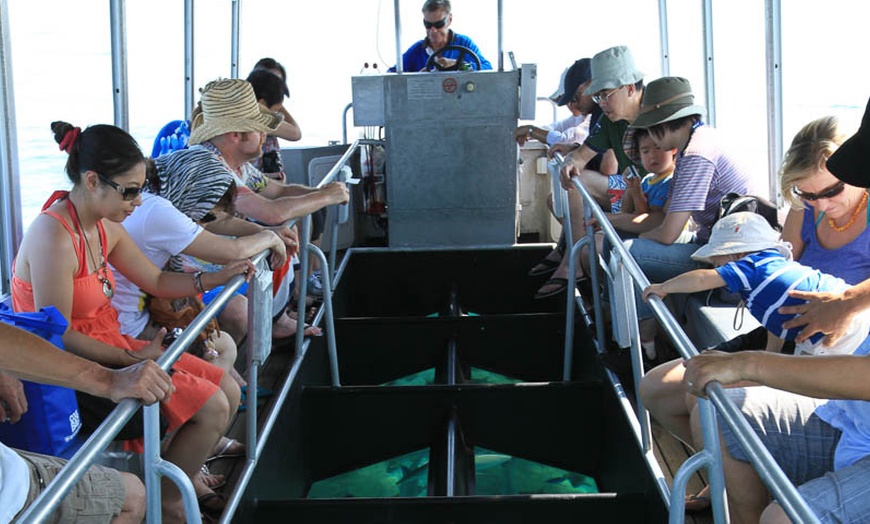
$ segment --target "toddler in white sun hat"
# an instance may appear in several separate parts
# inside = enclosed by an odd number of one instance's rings
[[[738,314],[745,308],[776,337],[786,340],[794,340],[800,328],[784,329],[781,325],[794,316],[778,313],[780,307],[803,303],[798,299],[790,298],[787,293],[791,290],[840,293],[850,286],[845,281],[793,261],[790,244],[781,240],[779,235],[760,214],[739,212],[721,218],[713,227],[709,242],[692,255],[692,259],[710,263],[714,268],[689,271],[660,284],[654,284],[645,289],[643,295],[645,301],[651,293],[663,298],[670,293],[689,293],[723,287],[742,296],[743,303]],[[824,335],[819,333],[796,346],[795,354],[847,354],[853,352],[867,337],[870,326],[870,311],[856,316],[849,333],[831,347],[824,347],[821,342]]]

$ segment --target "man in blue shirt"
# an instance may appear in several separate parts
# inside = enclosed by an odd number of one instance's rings
[[[474,52],[480,59],[480,70],[492,70],[492,64],[485,59],[476,45],[469,37],[456,33],[449,29],[452,22],[451,4],[449,0],[426,0],[422,9],[427,36],[410,47],[403,55],[403,72],[417,72],[425,70],[429,57],[448,45],[464,46]],[[440,54],[435,60],[444,68],[454,66],[461,52],[456,50],[449,50]],[[393,72],[397,69],[393,67],[389,71]],[[466,58],[466,62],[473,61]]]

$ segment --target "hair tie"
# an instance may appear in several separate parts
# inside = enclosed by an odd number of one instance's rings
[[[80,127],[74,127],[66,132],[62,140],[59,145],[59,149],[68,153],[69,154],[74,144],[80,135],[81,131]]]

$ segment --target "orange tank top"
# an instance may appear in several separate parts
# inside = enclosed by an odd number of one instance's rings
[[[73,227],[57,214],[46,209],[56,201],[66,199],[68,210],[71,206],[67,191],[55,191],[43,207],[43,213],[59,221],[70,235],[76,253],[79,269],[73,280],[73,295],[70,328],[87,335],[101,342],[123,349],[140,349],[145,343],[128,337],[121,334],[116,310],[112,307],[110,299],[103,293],[103,283],[98,272],[88,273],[84,237],[80,233],[77,240]],[[22,280],[13,274],[11,285],[13,306],[14,310],[22,312],[31,312],[35,310],[32,284]],[[98,222],[98,231],[103,260],[107,260],[105,233],[102,223]],[[115,285],[113,273],[108,267],[104,270],[113,290]],[[71,208],[70,213],[76,229],[80,229],[76,213]]]

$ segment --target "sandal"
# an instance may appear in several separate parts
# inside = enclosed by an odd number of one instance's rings
[[[224,496],[212,491],[205,494],[197,498],[197,502],[204,522],[218,522],[226,507],[227,501]]]
[[[560,261],[556,261],[546,258],[542,259],[534,266],[529,270],[528,275],[533,277],[551,273],[556,270],[561,263]]]
[[[568,285],[568,281],[566,278],[558,277],[554,277],[547,280],[535,294],[534,299],[542,299],[558,295],[565,291]],[[576,279],[575,284],[577,286],[585,286],[588,279],[589,281],[589,276],[584,276]],[[548,291],[542,291],[542,289],[549,286],[558,286]]]
[[[207,464],[217,459],[228,458],[236,458],[245,456],[245,448],[242,443],[235,439],[223,437],[223,445],[217,448],[215,453],[204,462]],[[230,451],[233,446],[237,446],[235,451]]]
[[[695,494],[686,496],[684,504],[686,513],[687,512],[693,513],[708,510],[711,506],[711,498],[707,495],[702,495],[707,489],[706,487]]]
[[[202,483],[207,487],[213,490],[219,489],[225,486],[227,483],[225,475],[211,474],[208,465],[204,464],[200,467]]]

